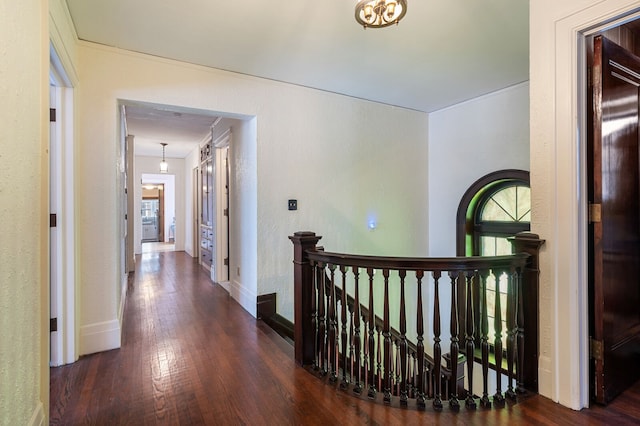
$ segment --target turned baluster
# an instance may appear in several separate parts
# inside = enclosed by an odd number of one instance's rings
[[[400,358],[401,354],[400,347],[400,343],[398,339],[394,337],[393,343],[395,350],[395,382],[394,393],[397,397],[401,395],[401,388],[403,381],[401,374],[401,360]],[[401,401],[401,405],[405,405],[402,403]]]
[[[318,327],[318,344],[320,361],[319,366],[320,370],[323,375],[327,373],[327,354],[326,331],[326,322],[327,320],[325,312],[326,301],[325,300],[326,273],[324,264],[320,262],[318,264],[319,269],[318,292],[318,318],[319,322]]]
[[[424,404],[419,404],[418,390],[419,390],[417,382],[418,369],[417,364],[417,354],[416,352],[412,352],[412,358],[411,362],[413,373],[412,377],[413,377],[412,389],[413,397],[414,399],[415,397],[418,403],[418,406],[424,408]]]
[[[515,352],[515,338],[517,332],[516,327],[516,319],[515,317],[517,306],[515,290],[516,286],[514,285],[517,280],[517,273],[514,268],[509,273],[507,296],[507,320],[507,354],[508,376],[508,387],[505,396],[511,400],[516,400],[516,394],[513,386],[515,375],[514,376]]]
[[[417,333],[417,353],[416,355],[417,359],[416,376],[417,374],[416,393],[416,400],[418,407],[425,407],[425,399],[424,366],[424,362],[425,356],[423,339],[424,341],[424,325],[423,314],[422,291],[422,280],[424,276],[424,271],[418,270],[416,271],[417,287],[417,321],[416,325]]]
[[[516,317],[517,321],[516,325],[517,331],[517,348],[516,350],[517,354],[516,377],[516,391],[521,394],[527,393],[524,384],[524,365],[525,355],[524,351],[525,343],[524,314],[524,300],[523,296],[524,292],[523,285],[523,272],[518,272],[518,280],[515,286],[517,305],[517,312]]]
[[[368,350],[369,362],[368,381],[369,385],[368,392],[368,397],[374,398],[376,394],[375,379],[375,369],[374,371],[376,350],[375,343],[375,326],[374,303],[374,268],[367,268],[367,272],[369,279],[369,305],[368,330],[369,334],[368,339]]]
[[[383,357],[384,377],[384,382],[383,389],[384,395],[383,399],[385,403],[391,403],[392,373],[392,354],[390,326],[389,301],[389,269],[383,269],[384,285],[383,317],[383,327],[384,351]]]
[[[432,399],[434,396],[434,385],[433,370],[433,366],[429,364],[427,364],[426,371],[426,386],[427,388],[425,393],[427,397]]]
[[[501,307],[500,278],[503,272],[504,271],[494,272],[495,282],[495,306],[494,327],[495,333],[494,346],[494,350],[496,370],[496,392],[493,397],[493,401],[495,406],[503,407],[505,403],[504,396],[502,393],[501,372],[503,354],[502,333],[502,312]]]
[[[382,349],[381,329],[379,325],[376,325],[376,331],[377,335],[376,342],[376,358],[377,362],[376,367],[376,376],[377,380],[376,389],[379,391],[383,389],[382,384],[383,379],[382,368]]]
[[[349,373],[348,380],[353,381],[355,376],[354,367],[354,361],[355,357],[354,350],[354,315],[353,310],[351,306],[348,307],[349,311]]]
[[[466,333],[465,333],[467,365],[467,373],[468,387],[465,405],[467,409],[476,409],[477,405],[473,396],[473,372],[475,345],[474,325],[475,321],[473,308],[472,291],[472,287],[475,274],[473,271],[467,271],[466,274]]]
[[[369,371],[373,369],[370,363],[369,354],[369,326],[370,326],[368,317],[365,317],[365,315],[362,315],[362,322],[364,325],[364,334],[367,338],[367,342],[364,346],[363,357],[364,355],[364,386],[369,392],[369,386],[371,386],[371,382],[369,374]]]
[[[405,286],[406,270],[399,270],[400,282],[400,339],[399,343],[400,357],[400,365],[395,367],[400,371],[399,379],[401,384],[400,397],[400,405],[407,405],[408,400],[407,383],[407,377],[406,373],[407,369],[407,355],[406,320],[405,297]]]
[[[341,388],[344,389],[348,386],[347,372],[348,354],[349,349],[348,348],[347,319],[347,289],[346,280],[347,266],[341,266],[340,269],[342,276],[341,308],[341,332],[342,354],[342,377]]]
[[[313,369],[317,371],[320,365],[319,354],[319,333],[318,329],[319,325],[317,305],[318,290],[319,286],[318,277],[320,273],[320,269],[316,262],[312,262],[313,269],[312,278],[312,295],[311,300],[313,340],[314,357],[313,360]]]
[[[414,366],[415,356],[415,351],[411,350],[408,357],[407,362],[408,363],[407,367],[408,397],[411,398],[416,398],[415,391],[415,370]]]
[[[336,265],[330,264],[328,268],[330,272],[330,280],[328,308],[329,323],[328,346],[328,356],[330,361],[329,364],[330,369],[329,380],[334,383],[337,379],[337,369],[335,364],[336,356],[336,339],[337,323],[336,308],[335,273]]]
[[[481,342],[481,357],[483,384],[483,394],[480,401],[480,405],[484,408],[491,408],[491,402],[488,395],[488,381],[489,359],[488,325],[487,296],[487,284],[486,282],[489,275],[489,270],[480,271],[479,306]]]
[[[437,411],[441,411],[443,407],[441,390],[442,386],[441,354],[440,337],[441,332],[440,315],[439,282],[441,275],[441,271],[433,271],[434,287],[434,326],[433,324],[434,336],[433,354],[434,362],[434,381],[435,389],[433,403],[433,408]]]
[[[355,377],[354,375],[355,382],[353,391],[359,395],[362,391],[362,377],[361,354],[361,336],[360,323],[361,315],[359,295],[359,268],[353,266],[354,284],[354,340],[355,364]]]
[[[449,272],[451,284],[451,298],[450,321],[450,345],[451,373],[450,382],[451,392],[449,402],[450,409],[457,411],[459,410],[459,404],[457,386],[458,355],[459,353],[459,330],[458,319],[457,296],[457,280],[458,272]]]

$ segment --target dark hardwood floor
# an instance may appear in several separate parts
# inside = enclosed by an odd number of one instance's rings
[[[107,425],[197,425],[349,425],[372,424],[382,425],[445,424],[474,425],[526,424],[537,425],[629,424],[640,423],[640,382],[605,408],[601,407],[575,412],[537,395],[515,405],[486,411],[453,413],[446,410],[441,413],[387,407],[354,397],[323,383],[293,362],[293,347],[260,321],[255,320],[227,295],[224,289],[210,282],[206,273],[184,252],[145,253],[138,261],[136,274],[130,281],[121,349],[83,357],[75,364],[51,369],[51,424],[79,425],[84,424]]]

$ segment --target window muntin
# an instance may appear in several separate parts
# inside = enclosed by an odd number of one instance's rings
[[[484,202],[480,207],[480,222],[519,222],[526,223],[530,222],[531,209],[530,196],[530,187],[522,185],[514,185],[505,187],[493,193],[485,198]]]

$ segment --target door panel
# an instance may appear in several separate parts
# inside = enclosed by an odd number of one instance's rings
[[[593,209],[590,249],[591,336],[593,340],[592,391],[594,399],[600,403],[606,403],[640,378],[640,201],[639,138],[638,127],[640,92],[640,59],[600,35],[594,39],[592,75],[592,133],[589,139],[589,156],[592,173],[590,177],[590,198],[592,203],[601,207]]]

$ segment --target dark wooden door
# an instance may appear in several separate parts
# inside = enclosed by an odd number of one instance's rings
[[[640,225],[639,204],[640,200],[639,141],[638,125],[640,94],[640,59],[602,36],[594,37],[591,91],[592,131],[589,138],[590,198],[590,319],[592,370],[591,396],[599,403],[607,403],[640,378]]]

